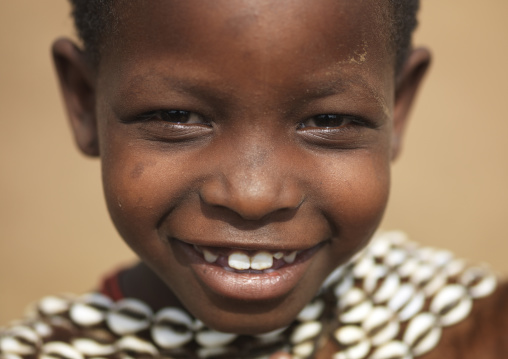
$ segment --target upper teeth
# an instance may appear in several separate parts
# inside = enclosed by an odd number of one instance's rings
[[[279,259],[283,258],[288,263],[294,263],[297,254],[297,250],[285,255],[281,252],[277,252],[273,254],[266,251],[262,251],[257,253],[252,257],[245,253],[237,251],[235,251],[228,256],[228,266],[237,270],[246,270],[250,269],[259,270],[264,270],[272,267],[274,258]],[[201,249],[205,260],[210,263],[215,263],[220,256],[206,249]]]

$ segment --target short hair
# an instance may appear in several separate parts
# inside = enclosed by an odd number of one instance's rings
[[[106,34],[110,34],[114,29],[119,20],[117,11],[115,11],[115,6],[119,6],[123,0],[69,0],[72,7],[72,14],[77,32],[79,37],[83,43],[85,51],[90,61],[96,65],[99,61],[102,48],[105,40]],[[412,38],[412,34],[417,25],[417,14],[420,2],[419,0],[387,0],[391,8],[390,20],[391,22],[391,32],[390,37],[395,53],[395,72],[399,73],[411,49]]]

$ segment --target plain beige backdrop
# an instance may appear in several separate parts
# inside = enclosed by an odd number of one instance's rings
[[[65,292],[79,293],[94,288],[103,273],[134,259],[112,227],[103,203],[98,160],[82,158],[72,142],[50,61],[49,46],[55,37],[74,35],[66,0],[0,0],[0,319],[1,324],[20,316],[24,307],[30,302],[44,295]],[[434,54],[434,62],[414,112],[402,156],[394,166],[392,195],[383,228],[405,230],[416,240],[426,244],[449,248],[459,255],[477,261],[488,261],[500,274],[508,275],[506,226],[508,222],[508,65],[508,2],[504,0],[422,0],[421,23],[414,44],[430,46]]]

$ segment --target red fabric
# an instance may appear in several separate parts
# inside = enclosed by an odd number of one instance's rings
[[[119,275],[122,270],[118,270],[104,277],[101,284],[100,291],[103,294],[109,297],[113,300],[116,301],[120,300],[124,298],[124,296],[120,288],[119,281]]]

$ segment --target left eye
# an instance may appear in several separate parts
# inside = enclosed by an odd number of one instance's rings
[[[180,110],[158,110],[160,111],[155,111],[142,115],[141,118],[143,120],[157,120],[170,123],[177,124],[208,124],[204,117],[196,113],[188,111]]]
[[[343,127],[357,122],[353,116],[342,115],[328,114],[324,114],[320,115],[314,116],[299,124],[299,128],[315,127],[318,128],[334,128]]]

